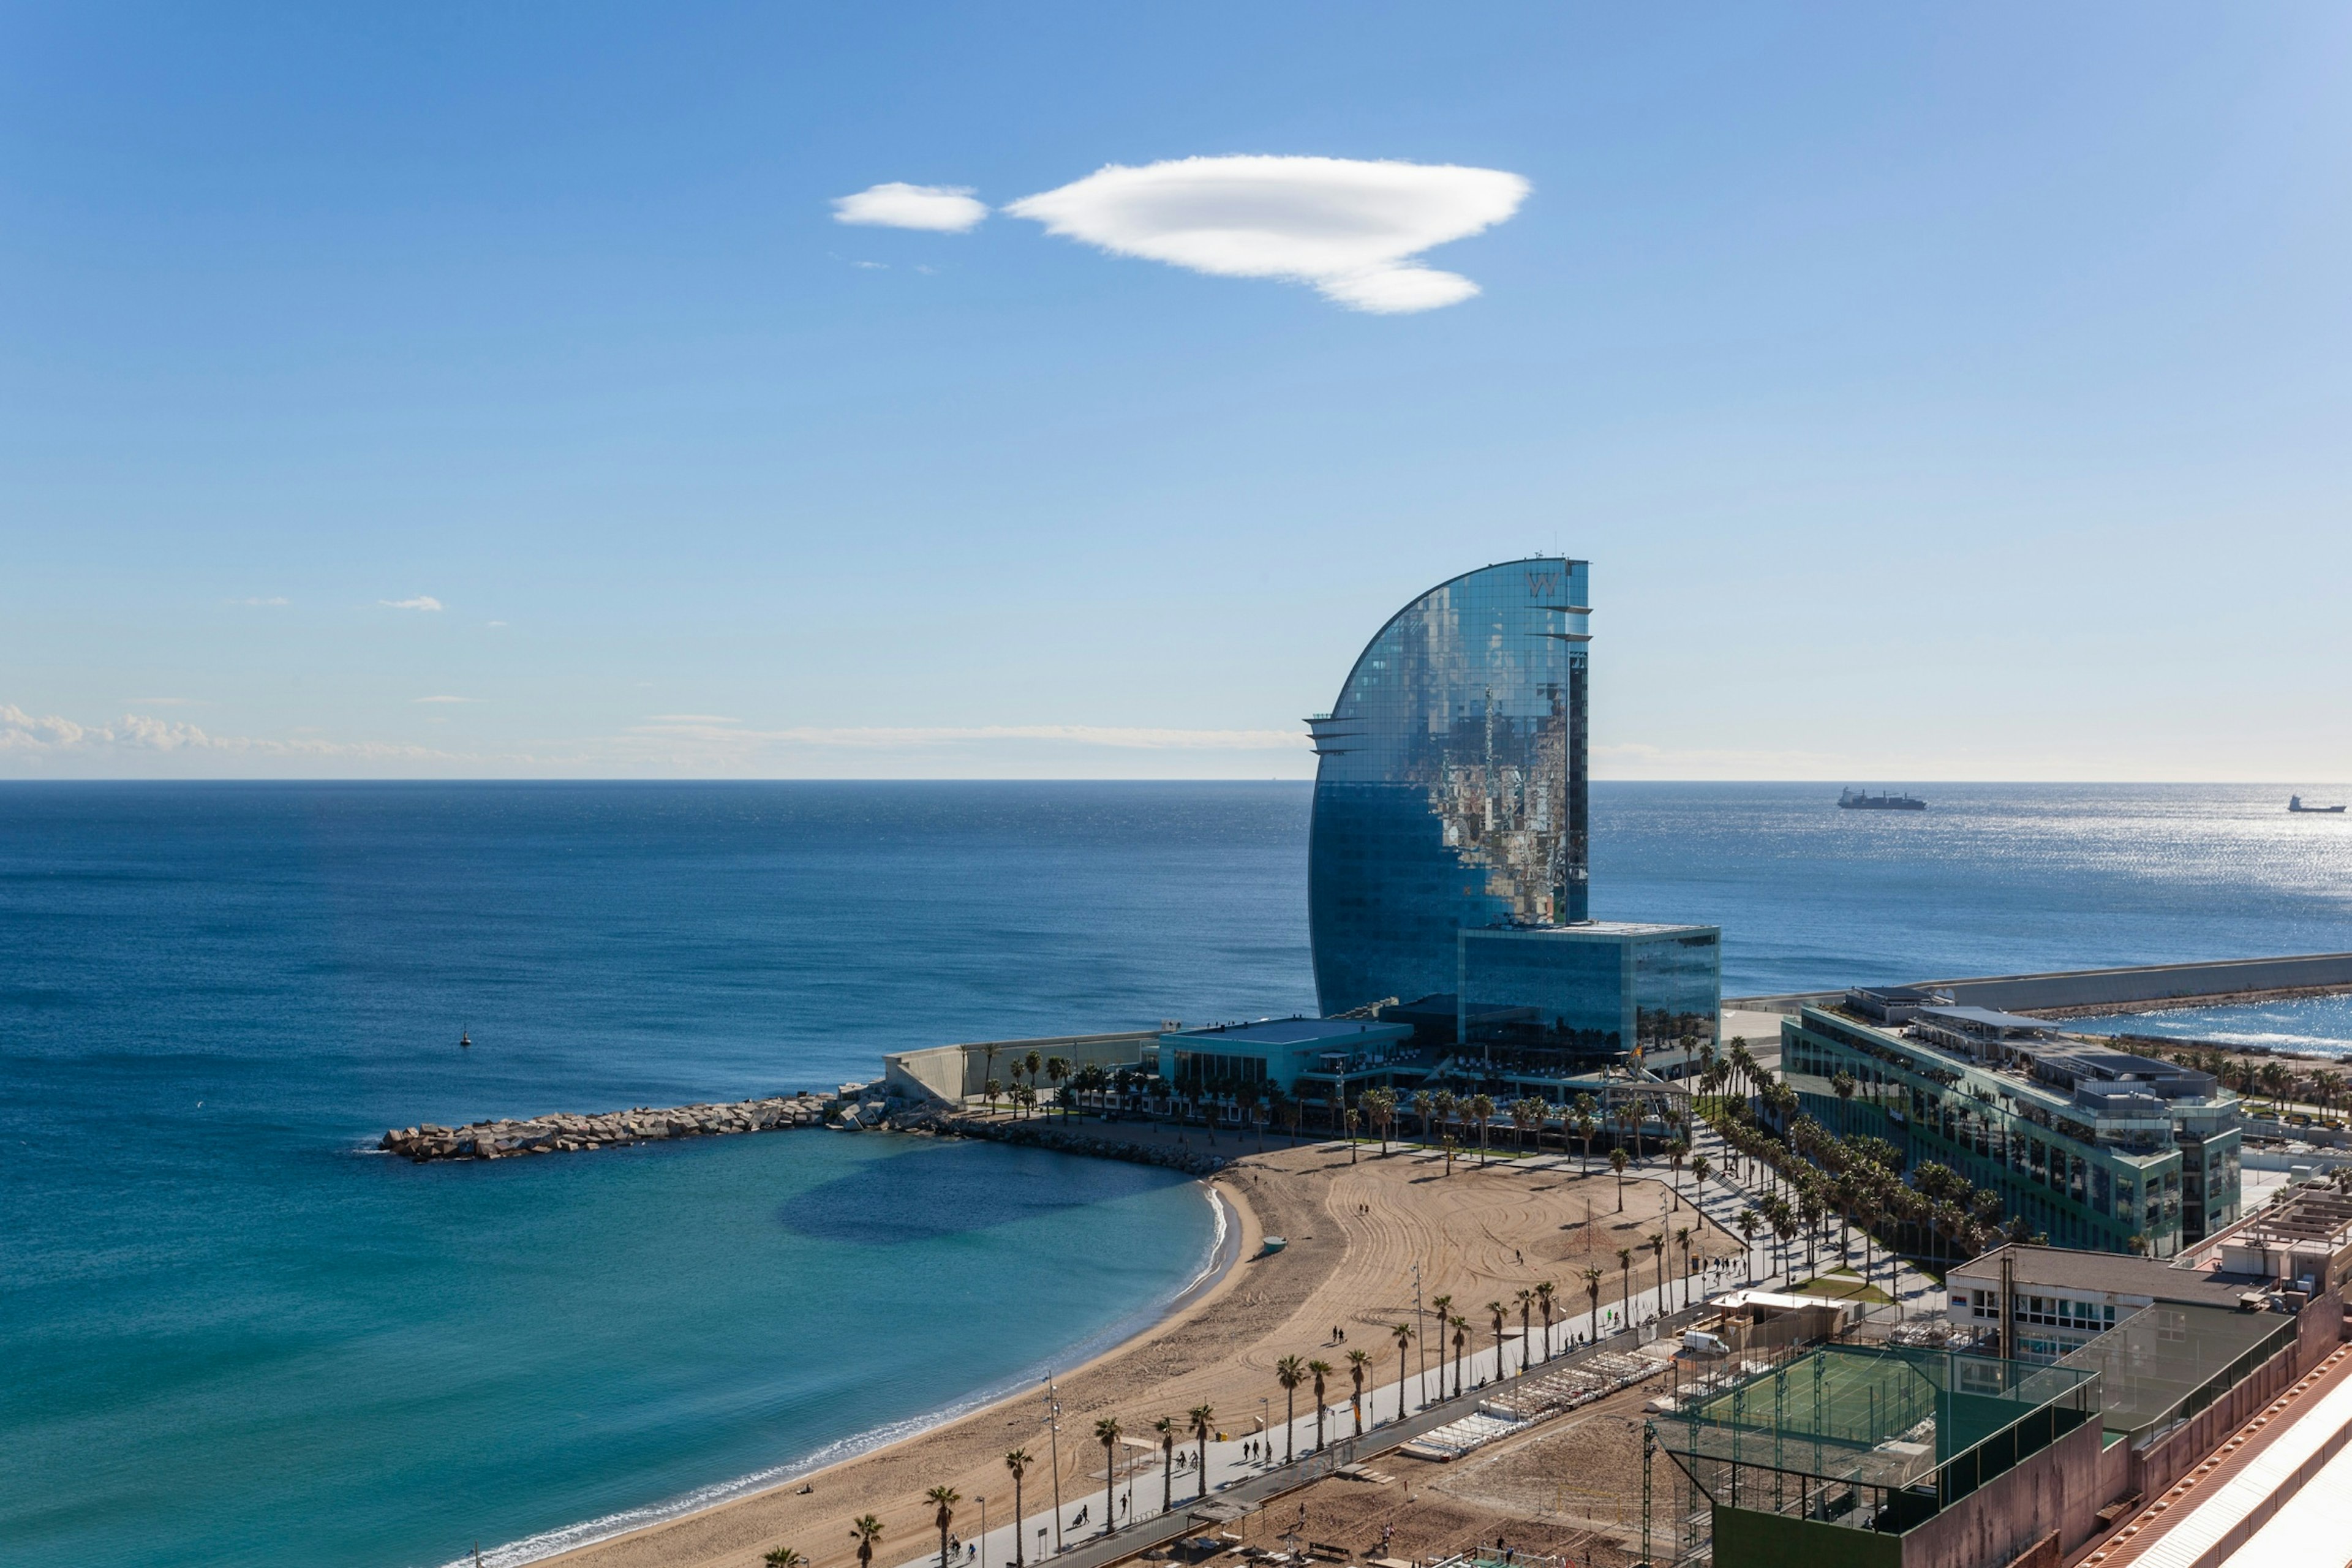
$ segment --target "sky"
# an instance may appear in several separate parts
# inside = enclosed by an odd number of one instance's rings
[[[0,777],[1311,777],[1303,728],[1384,619],[1431,584],[1488,562],[1564,552],[1593,562],[1594,773],[1601,778],[2264,780],[2307,788],[2351,779],[2352,13],[2338,5],[0,5]]]

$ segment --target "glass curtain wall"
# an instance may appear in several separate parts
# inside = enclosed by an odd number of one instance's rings
[[[1511,921],[1580,921],[1587,918],[1587,720],[1589,563],[1538,558],[1483,568],[1432,588],[1397,614],[1362,652],[1329,713],[1308,721],[1319,759],[1310,837],[1309,914],[1318,998],[1327,1016],[1383,1001],[1451,994],[1457,980],[1456,931]]]

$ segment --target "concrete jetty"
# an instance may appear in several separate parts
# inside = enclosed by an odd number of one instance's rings
[[[484,1121],[454,1128],[427,1123],[387,1131],[377,1147],[420,1163],[440,1160],[478,1160],[621,1146],[678,1138],[753,1132],[825,1125],[829,1109],[841,1101],[804,1094],[664,1109],[644,1108],[598,1114],[559,1113],[525,1120]],[[845,1121],[866,1124],[855,1103],[840,1107]]]

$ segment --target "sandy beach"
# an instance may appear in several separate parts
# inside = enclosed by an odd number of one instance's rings
[[[1099,1486],[1100,1455],[1087,1437],[1097,1416],[1117,1415],[1131,1436],[1148,1437],[1151,1421],[1208,1403],[1229,1431],[1247,1431],[1269,1397],[1277,1421],[1283,1405],[1272,1367],[1282,1355],[1321,1356],[1342,1367],[1334,1394],[1345,1400],[1345,1349],[1371,1351],[1377,1382],[1394,1382],[1398,1361],[1387,1325],[1412,1320],[1414,1265],[1421,1268],[1424,1298],[1446,1293],[1482,1327],[1481,1304],[1549,1279],[1559,1291],[1559,1319],[1581,1323],[1587,1303],[1580,1270],[1590,1261],[1604,1268],[1603,1310],[1617,1300],[1617,1252],[1660,1228],[1701,1223],[1686,1205],[1674,1215],[1666,1189],[1653,1181],[1619,1184],[1602,1163],[1593,1174],[1462,1160],[1448,1177],[1443,1159],[1405,1144],[1349,1152],[1344,1144],[1308,1144],[1250,1153],[1212,1180],[1242,1225],[1238,1261],[1218,1280],[1155,1326],[1062,1377],[1062,1482],[1066,1498]],[[787,1544],[823,1568],[855,1563],[849,1521],[870,1511],[886,1526],[877,1565],[916,1557],[934,1536],[923,1491],[941,1483],[992,1499],[992,1522],[1003,1523],[1013,1495],[1002,1456],[1017,1446],[1037,1458],[1024,1486],[1029,1511],[1044,1509],[1052,1485],[1043,1400],[1027,1393],[784,1486],[577,1550],[550,1561],[588,1568],[751,1568],[770,1548]],[[1737,1256],[1737,1239],[1706,1228],[1703,1256]],[[1265,1235],[1287,1239],[1281,1253],[1259,1256]],[[958,1511],[959,1529],[978,1521],[969,1501]],[[1017,1296],[998,1310],[1018,1311]]]

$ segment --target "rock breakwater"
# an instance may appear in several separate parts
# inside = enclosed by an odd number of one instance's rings
[[[416,1161],[490,1159],[619,1146],[679,1138],[775,1131],[824,1125],[830,1102],[814,1095],[801,1095],[664,1109],[641,1108],[599,1114],[558,1113],[524,1120],[486,1121],[454,1128],[427,1123],[386,1131],[378,1148]]]

